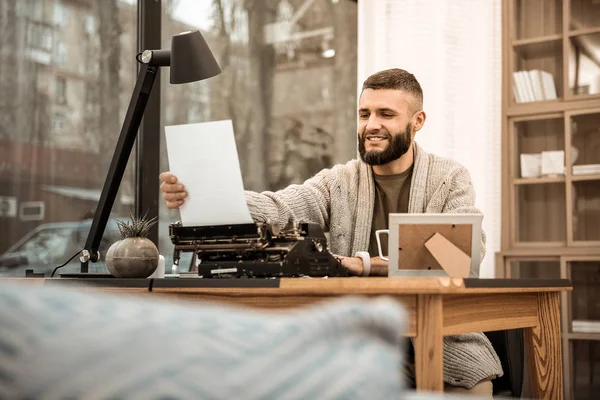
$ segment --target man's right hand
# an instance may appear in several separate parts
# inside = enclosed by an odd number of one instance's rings
[[[183,184],[179,183],[176,176],[169,172],[164,172],[160,174],[161,183],[160,188],[163,194],[162,195],[165,201],[168,208],[172,209],[176,209],[184,204],[184,200],[188,195]]]

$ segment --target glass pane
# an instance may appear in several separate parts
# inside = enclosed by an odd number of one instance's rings
[[[563,95],[562,82],[563,67],[562,54],[562,41],[558,39],[547,41],[519,45],[514,47],[513,81],[515,100],[519,103],[549,100],[555,100]]]
[[[510,264],[511,278],[532,278],[555,279],[560,279],[560,262],[558,259],[555,261],[511,261]]]
[[[0,1],[0,53],[4,59],[0,66],[0,224],[0,275],[24,276],[26,269],[48,273],[82,248],[101,192],[135,80],[136,68],[136,5],[118,0],[70,1],[24,1]],[[134,201],[134,171],[131,164],[123,180],[113,217],[126,216]],[[105,270],[103,263],[90,265],[90,270]],[[78,258],[68,268],[79,269]],[[100,254],[106,253],[104,243]]]
[[[596,398],[600,390],[600,341],[586,340],[575,340],[570,342],[571,352],[571,361],[572,385],[574,393],[573,400],[587,400]]]
[[[516,240],[520,242],[566,241],[565,214],[565,187],[564,183],[554,183],[552,184],[542,184],[516,185],[516,204],[517,208],[516,219]]]
[[[569,70],[569,93],[572,95],[591,95],[600,93],[600,33],[570,37]]]
[[[162,28],[163,46],[168,46],[172,35],[189,29],[200,29],[223,70],[223,74],[205,81],[182,85],[168,85],[168,75],[163,75],[162,121],[166,125],[232,119],[245,189],[257,191],[280,189],[292,183],[300,183],[335,162],[350,160],[356,153],[356,118],[348,118],[356,113],[356,71],[357,25],[357,3],[349,0],[317,0],[310,2],[302,0],[269,0],[259,1],[217,0],[213,1],[179,0],[164,8]],[[160,198],[160,250],[167,258],[173,247],[168,234],[168,224],[179,220],[179,212],[167,209]],[[169,170],[163,137],[161,171]],[[291,20],[293,36],[288,36],[285,29]]]
[[[579,241],[600,241],[600,181],[596,180],[589,181],[573,182],[573,239]]]
[[[571,117],[572,144],[572,160],[573,166],[572,174],[580,176],[587,175],[600,174],[600,113],[595,113],[576,115]]]
[[[576,30],[589,28],[600,27],[600,2],[593,0],[570,0],[570,7],[569,30]]]
[[[572,324],[572,331],[584,333],[595,332],[600,333],[600,260],[596,261],[581,261],[568,263],[568,266],[573,286],[573,290],[571,294]]]
[[[555,164],[546,163],[542,169],[542,159],[545,158],[551,159],[557,155],[554,153],[545,153],[552,151],[562,151],[564,160],[564,144],[565,140],[564,129],[564,122],[563,118],[554,118],[548,119],[514,122],[514,131],[516,146],[515,172],[517,171],[517,178],[531,178],[540,177],[543,175],[556,175],[557,169],[550,168]],[[564,163],[559,166],[564,166]]]
[[[526,39],[562,33],[562,0],[515,0],[515,39]]]

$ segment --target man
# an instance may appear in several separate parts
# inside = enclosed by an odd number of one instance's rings
[[[387,275],[387,262],[379,258],[374,233],[377,229],[387,229],[388,213],[480,213],[474,205],[475,195],[468,171],[458,163],[427,153],[413,141],[415,135],[424,125],[426,117],[423,107],[423,94],[419,83],[413,75],[401,69],[390,69],[373,74],[364,82],[359,101],[359,119],[358,144],[360,159],[324,170],[300,185],[293,185],[276,192],[245,192],[248,206],[255,221],[275,224],[282,228],[298,222],[319,223],[330,235],[331,252],[340,256],[343,265],[354,275]],[[492,396],[492,379],[503,374],[499,360],[487,338],[481,333],[444,337],[444,379],[447,391],[467,390],[472,394]],[[174,175],[167,172],[161,174],[163,196],[169,208],[177,208],[183,204],[187,195],[183,186]],[[485,237],[482,233],[482,258],[485,253]],[[471,272],[472,277],[480,274],[477,270]]]

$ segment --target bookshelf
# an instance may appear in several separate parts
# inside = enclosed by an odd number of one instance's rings
[[[496,277],[571,278],[575,289],[562,297],[562,336],[566,399],[590,399],[600,390],[600,0],[503,0],[502,14],[502,221],[501,250],[496,256]]]

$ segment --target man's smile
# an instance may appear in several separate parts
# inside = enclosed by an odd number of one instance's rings
[[[375,146],[373,147],[377,148],[382,144],[389,143],[389,136],[384,134],[369,134],[371,135],[366,135],[364,139],[364,142],[369,143],[369,147]]]

